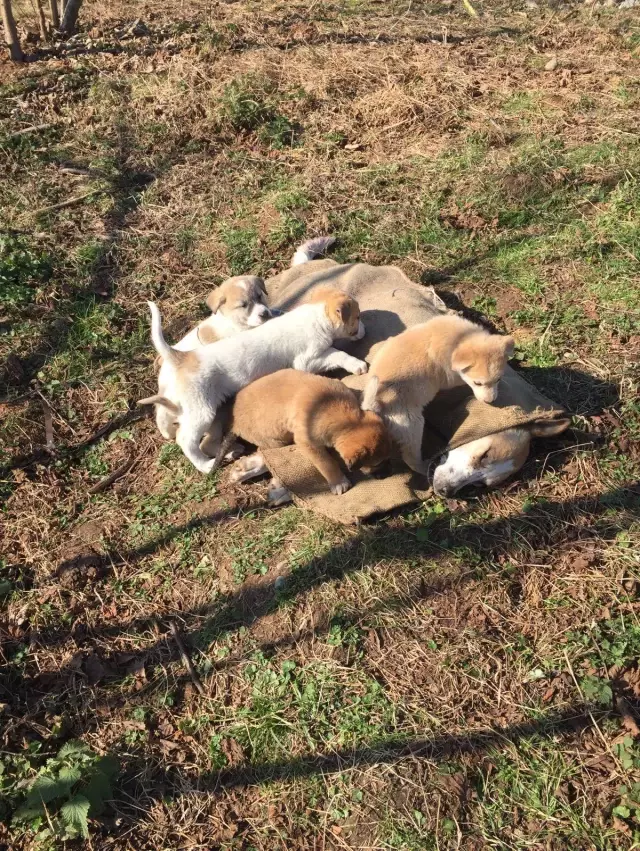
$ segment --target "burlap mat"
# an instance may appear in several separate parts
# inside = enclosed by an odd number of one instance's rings
[[[374,267],[363,264],[338,265],[334,261],[326,259],[309,262],[285,271],[266,282],[271,306],[287,310],[302,302],[316,286],[330,286],[342,289],[358,301],[367,333],[363,340],[345,345],[351,354],[369,361],[376,346],[405,329],[448,311],[433,289],[413,283],[396,267]],[[509,367],[501,384],[497,403],[490,405],[477,401],[469,389],[463,387],[440,393],[425,410],[426,427],[423,442],[423,457],[433,458],[443,451],[517,425],[531,424],[539,420],[559,419],[566,415],[562,408],[542,395]],[[297,504],[345,524],[351,524],[378,514],[383,514],[426,498],[428,491],[428,481],[399,464],[384,478],[377,479],[356,474],[350,476],[355,485],[342,496],[331,495],[322,477],[293,445],[285,448],[261,451],[269,468],[293,494]],[[366,376],[346,376],[345,383],[356,390],[362,390],[367,380]]]

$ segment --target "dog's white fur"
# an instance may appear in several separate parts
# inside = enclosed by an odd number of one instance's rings
[[[291,266],[293,267],[307,262],[317,257],[326,253],[329,248],[335,243],[335,237],[331,236],[320,236],[307,241],[298,247],[292,259]]]
[[[217,340],[225,338],[254,327],[258,327],[271,317],[271,312],[266,303],[266,292],[263,279],[250,275],[242,275],[227,280],[209,294],[207,304],[211,310],[211,315],[201,322],[173,346],[176,350],[189,351]]]
[[[285,368],[292,368],[310,372],[322,372],[340,368],[357,375],[366,372],[368,364],[332,347],[334,340],[344,338],[360,339],[365,331],[360,321],[356,332],[348,330],[344,324],[330,317],[329,302],[320,301],[301,306],[255,329],[188,352],[180,352],[168,345],[163,336],[159,310],[154,303],[148,302],[152,317],[152,338],[154,346],[163,359],[159,380],[164,396],[171,403],[178,425],[176,439],[184,453],[199,471],[208,473],[215,467],[215,460],[204,454],[200,448],[201,440],[211,427],[220,404],[257,378]],[[336,293],[339,314],[339,304],[356,304],[342,293]]]
[[[473,485],[493,487],[503,482],[523,466],[528,456],[532,437],[550,437],[565,431],[570,422],[568,418],[563,418],[510,429],[476,440],[449,451],[442,457],[434,472],[433,487],[436,493],[443,496],[451,496],[466,486]]]

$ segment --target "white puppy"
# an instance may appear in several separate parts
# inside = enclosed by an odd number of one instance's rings
[[[323,372],[341,368],[356,375],[366,372],[368,364],[332,347],[333,342],[340,338],[361,339],[364,334],[357,303],[339,290],[315,289],[311,301],[259,327],[191,351],[180,351],[168,345],[163,337],[160,314],[156,305],[148,301],[152,316],[152,341],[163,360],[158,382],[165,398],[150,397],[159,406],[165,404],[178,424],[176,439],[184,453],[199,471],[207,473],[215,468],[215,458],[207,457],[200,448],[200,441],[213,425],[217,409],[222,402],[256,379],[281,369],[292,368],[308,372]]]
[[[211,311],[211,316],[201,322],[173,347],[183,351],[188,351],[233,335],[249,328],[258,327],[271,317],[271,312],[266,303],[266,291],[263,279],[252,275],[243,275],[230,278],[211,291],[205,302]]]

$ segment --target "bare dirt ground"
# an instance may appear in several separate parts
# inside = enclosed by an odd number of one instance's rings
[[[581,4],[475,2],[477,19],[453,2],[276,2],[87,3],[77,39],[20,67],[0,62],[0,379],[0,485],[3,499],[0,718],[0,846],[8,849],[70,847],[133,849],[619,849],[640,843],[640,575],[639,230],[640,25],[638,12]],[[267,274],[284,268],[301,239],[328,231],[338,237],[338,259],[398,264],[411,276],[516,337],[523,374],[572,411],[574,428],[559,440],[537,443],[523,472],[502,490],[428,502],[411,512],[356,529],[335,526],[298,508],[266,509],[264,483],[241,486],[197,474],[134,405],[155,387],[145,299],[158,300],[172,338],[202,316],[207,292],[231,273]],[[170,624],[178,628],[203,693],[187,670]],[[17,7],[22,23],[34,12]]]

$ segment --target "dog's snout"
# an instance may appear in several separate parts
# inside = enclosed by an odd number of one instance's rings
[[[447,498],[453,496],[455,493],[455,487],[450,484],[446,484],[436,485],[434,482],[434,490],[436,495]]]

